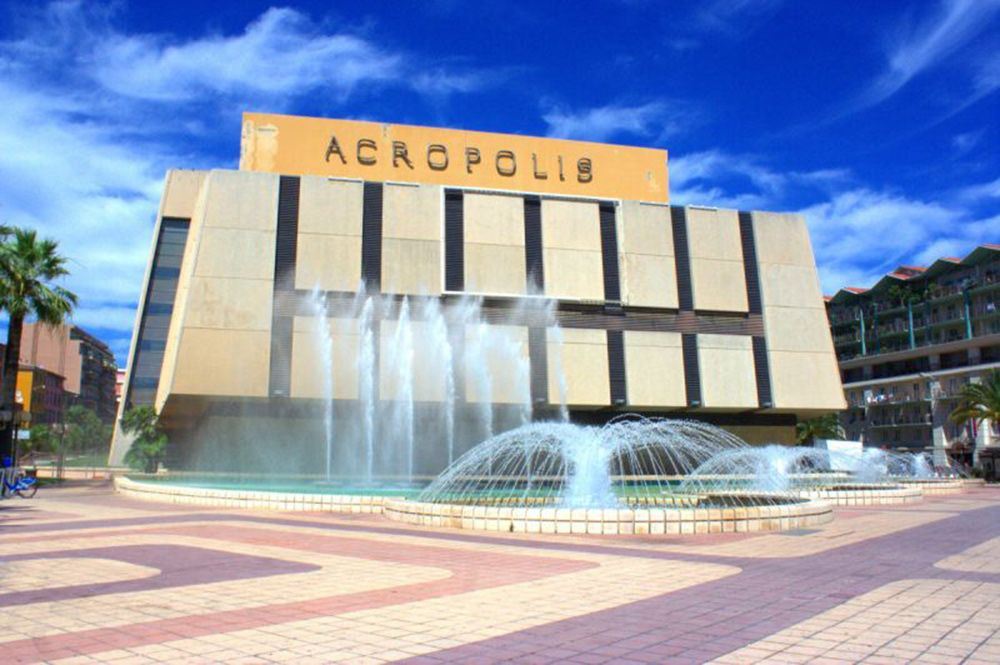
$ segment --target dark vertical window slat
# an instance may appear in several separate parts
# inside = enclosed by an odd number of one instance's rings
[[[298,227],[300,178],[293,176],[280,176],[276,228],[276,239],[274,273],[274,292],[272,310],[271,343],[269,373],[269,395],[274,396],[289,396],[290,384],[292,333],[292,317],[280,314],[279,308],[283,295],[294,293]]]
[[[362,277],[368,290],[376,292],[380,291],[381,285],[383,206],[383,184],[379,182],[365,182],[363,192],[362,249]]]
[[[742,211],[738,214],[744,263],[749,313],[759,315],[763,313],[759,271],[754,232],[754,220],[751,212]],[[752,340],[756,383],[757,387],[758,402],[759,408],[770,408],[773,404],[766,339],[761,336],[754,336]]]
[[[275,287],[277,291],[289,292],[294,290],[295,274],[295,266],[297,247],[299,197],[300,179],[294,176],[281,176],[279,182],[279,193],[276,234],[275,269],[274,267]]]
[[[153,404],[162,366],[163,350],[172,315],[173,303],[178,282],[177,278],[164,276],[163,268],[179,269],[183,258],[190,222],[188,218],[163,218],[161,222],[142,311],[140,317],[139,329],[130,361],[130,379],[123,398],[127,406]]]
[[[547,404],[549,400],[548,391],[547,350],[547,334],[545,328],[531,326],[528,330],[528,339],[530,370],[530,391],[533,404]]]
[[[762,305],[758,266],[753,228],[753,220],[750,212],[740,211],[739,216],[739,224],[744,263],[745,277],[748,300],[749,314],[762,314]]]
[[[681,206],[671,207],[671,219],[677,279],[679,306],[680,311],[693,311],[694,307],[687,233],[686,212],[685,208]]]
[[[455,292],[464,291],[464,197],[461,190],[445,190],[445,290]]]
[[[604,285],[604,297],[606,301],[619,305],[621,300],[616,226],[615,205],[608,203],[601,203],[599,209]]]
[[[701,406],[700,371],[698,358],[697,335],[693,334],[682,334],[682,352],[687,403],[689,407],[696,407]]]
[[[607,330],[607,347],[609,366],[610,397],[612,405],[624,405],[627,400],[627,395],[625,359],[623,335],[623,331]]]
[[[541,201],[539,196],[525,196],[524,201],[525,243],[526,273],[528,293],[544,293],[545,286],[543,258],[543,247],[541,213]]]
[[[752,338],[752,343],[759,408],[769,408],[773,406],[773,400],[771,386],[766,340],[764,337],[756,336]]]

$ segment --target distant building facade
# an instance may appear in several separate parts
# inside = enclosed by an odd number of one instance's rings
[[[21,428],[25,430],[36,425],[50,425],[62,422],[66,396],[64,389],[64,377],[54,372],[37,366],[21,366],[18,371],[17,390],[15,401],[20,411]]]
[[[22,335],[20,363],[44,369],[64,377],[64,388],[67,394],[65,407],[79,405],[94,411],[102,421],[109,423],[114,420],[116,412],[115,384],[116,380],[116,365],[114,356],[106,344],[77,326],[67,324],[53,327],[35,323],[25,323]]]
[[[999,423],[953,423],[949,419],[963,385],[980,381],[987,374],[1000,368],[1000,245],[982,245],[963,258],[941,258],[928,267],[901,266],[870,288],[846,287],[827,299],[828,316],[842,376],[848,409],[841,416],[848,438],[863,440],[867,445],[909,451],[933,452],[936,464],[944,464],[950,459],[971,466],[981,449],[1000,443]]]

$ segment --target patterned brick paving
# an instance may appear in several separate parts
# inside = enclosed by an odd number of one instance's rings
[[[997,663],[1000,653],[1000,488],[986,487],[909,506],[841,510],[832,524],[788,534],[722,535],[685,538],[613,537],[530,537],[412,528],[375,517],[204,511],[126,500],[98,484],[40,491],[35,500],[0,503],[0,650],[4,662],[351,662],[693,662],[750,663],[860,662]]]

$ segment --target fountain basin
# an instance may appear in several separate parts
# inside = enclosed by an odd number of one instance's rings
[[[269,490],[188,485],[159,481],[144,481],[118,476],[114,481],[116,491],[131,498],[181,505],[221,508],[236,508],[258,510],[330,512],[362,514],[382,514],[384,501],[394,495],[399,495],[400,491],[368,494],[339,493],[316,491],[314,485],[307,491]]]
[[[393,498],[385,500],[383,507],[386,517],[401,522],[426,526],[513,533],[580,535],[679,535],[721,533],[739,533],[786,530],[816,526],[833,520],[831,504],[822,500],[788,499],[786,503],[776,504],[774,497],[767,497],[758,505],[753,505],[750,495],[740,495],[740,505],[723,505],[737,497],[721,495],[702,498],[704,504],[672,507],[567,508],[552,506],[543,507],[433,503]]]
[[[808,499],[817,499],[826,501],[838,506],[893,505],[914,503],[921,501],[923,495],[920,488],[914,487],[906,487],[901,484],[846,484],[823,487],[815,487],[797,490],[798,496]]]
[[[957,478],[907,478],[898,480],[898,484],[905,487],[918,489],[925,495],[942,495],[959,493],[963,492],[967,488],[967,484],[963,479]]]

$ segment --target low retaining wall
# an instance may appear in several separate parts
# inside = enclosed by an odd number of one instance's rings
[[[238,508],[258,510],[297,511],[316,511],[350,513],[382,513],[383,496],[319,494],[248,490],[236,490],[194,487],[156,482],[142,482],[119,476],[114,480],[117,491],[131,498],[183,505],[224,508]]]
[[[922,489],[895,485],[882,488],[813,489],[800,491],[798,495],[804,498],[824,500],[838,506],[890,505],[915,503],[922,500]]]
[[[953,480],[945,479],[939,480],[902,480],[898,483],[905,487],[918,489],[925,495],[942,495],[960,493],[969,488],[964,481],[960,479]]]
[[[388,518],[411,524],[502,532],[556,534],[627,535],[631,534],[668,535],[770,531],[794,529],[824,524],[834,519],[831,506],[825,501],[812,500],[783,505],[723,508],[578,509],[560,508],[525,508],[424,503],[398,499],[386,499],[383,511]]]

